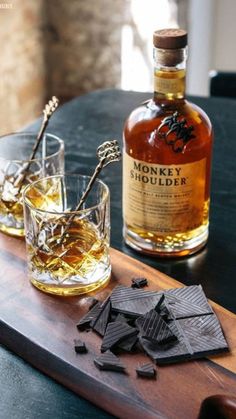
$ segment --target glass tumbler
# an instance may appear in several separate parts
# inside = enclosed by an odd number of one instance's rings
[[[24,236],[23,204],[22,201],[22,192],[26,185],[31,183],[39,178],[52,175],[59,173],[63,173],[64,169],[64,142],[53,134],[45,134],[41,142],[34,159],[30,161],[30,166],[22,183],[17,183],[28,164],[31,153],[36,140],[37,134],[31,133],[19,132],[0,137],[0,231],[15,236]]]
[[[45,292],[65,296],[71,296],[89,292],[101,287],[109,281],[111,270],[109,253],[110,231],[110,207],[109,188],[100,180],[96,180],[81,209],[77,212],[75,209],[87,187],[90,177],[81,175],[68,175],[64,174],[45,178],[37,181],[26,187],[23,194],[28,267],[29,278],[33,285]]]

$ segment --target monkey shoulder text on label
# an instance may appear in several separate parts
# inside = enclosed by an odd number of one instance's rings
[[[153,164],[134,159],[126,153],[124,153],[123,160],[123,213],[126,224],[138,229],[142,229],[162,234],[172,234],[190,231],[200,226],[203,222],[204,208],[205,186],[206,158],[196,162],[179,165],[165,165]]]

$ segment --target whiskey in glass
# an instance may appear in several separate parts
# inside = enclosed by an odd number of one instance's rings
[[[12,235],[20,237],[24,236],[24,224],[22,196],[22,192],[25,186],[33,182],[39,178],[64,172],[64,142],[53,134],[45,134],[34,159],[30,163],[29,168],[23,177],[24,169],[28,166],[29,158],[36,140],[36,134],[32,133],[19,132],[0,137],[0,231]],[[23,178],[23,182],[20,181]]]
[[[90,178],[82,175],[63,175],[45,178],[37,181],[27,187],[24,192],[24,202],[26,237],[29,277],[32,284],[44,292],[66,296],[82,294],[92,291],[103,286],[109,281],[111,270],[109,252],[110,230],[110,217],[109,188],[101,181],[97,179],[81,210],[74,211],[89,182]]]

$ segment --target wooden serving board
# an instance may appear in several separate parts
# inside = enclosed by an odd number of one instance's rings
[[[236,395],[236,315],[213,303],[214,308],[220,320],[231,351],[230,353],[215,357],[210,360],[206,359],[159,367],[156,380],[137,378],[135,370],[137,364],[149,361],[145,354],[122,354],[121,359],[127,367],[128,374],[100,371],[94,365],[93,360],[100,352],[101,338],[92,332],[84,333],[83,337],[89,350],[88,354],[78,355],[74,352],[73,339],[79,336],[76,327],[77,322],[88,309],[89,297],[74,297],[64,298],[47,295],[34,288],[28,281],[27,276],[25,248],[25,242],[0,234],[0,268],[1,282],[0,305],[0,338],[1,342],[37,368],[75,392],[120,418],[141,418],[196,419],[202,400],[210,395],[219,394]],[[149,290],[155,290],[180,287],[182,284],[159,272],[111,248],[112,266],[112,278],[108,287],[99,292],[96,297],[103,300],[117,284],[130,285],[132,276],[146,276],[149,281]]]

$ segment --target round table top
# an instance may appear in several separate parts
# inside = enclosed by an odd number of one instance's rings
[[[121,163],[113,164],[104,169],[101,177],[111,189],[111,246],[127,254],[152,266],[187,285],[201,284],[208,298],[236,313],[236,283],[235,279],[236,267],[236,183],[235,178],[236,132],[236,101],[231,99],[194,97],[190,99],[203,108],[209,116],[213,124],[215,135],[212,176],[210,223],[210,233],[207,246],[196,255],[179,259],[163,259],[144,256],[133,251],[124,244],[122,237]],[[150,97],[150,93],[127,92],[118,90],[100,90],[75,99],[59,108],[50,122],[47,130],[61,137],[65,143],[66,171],[87,174],[91,174],[96,164],[96,149],[102,141],[116,138],[122,145],[122,128],[126,117],[136,105]],[[40,419],[55,417],[59,419],[70,418],[107,418],[111,416],[73,393],[51,379],[40,373],[4,347],[0,347],[0,376],[2,400],[0,417],[5,418],[30,419],[36,417]],[[36,132],[40,124],[39,119],[28,128]]]

